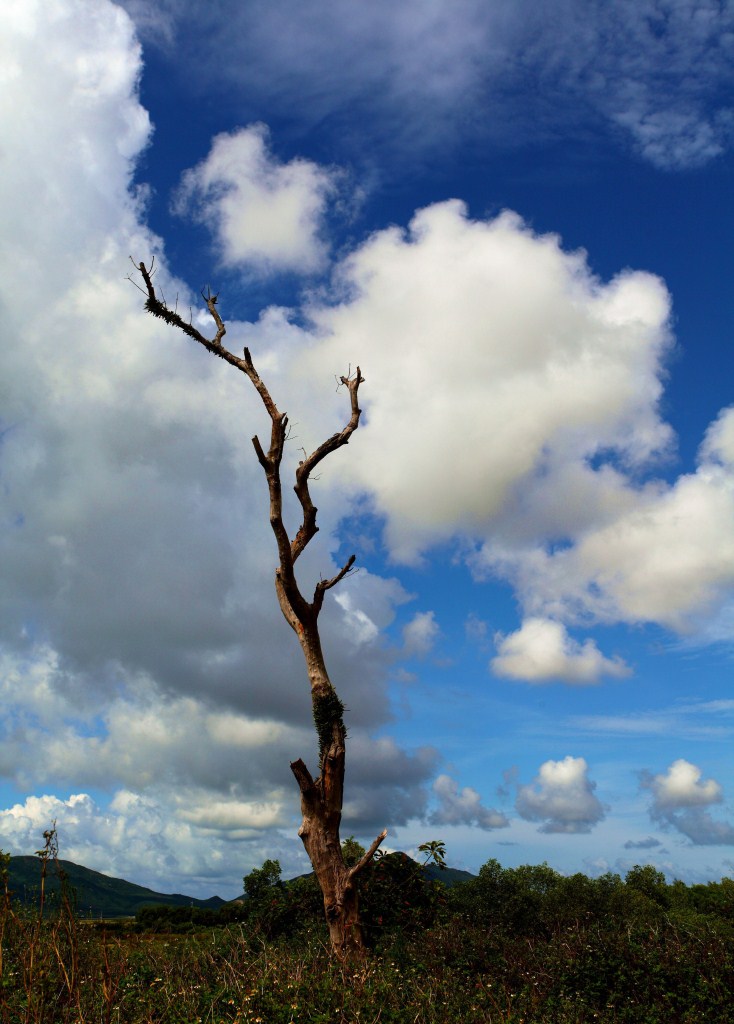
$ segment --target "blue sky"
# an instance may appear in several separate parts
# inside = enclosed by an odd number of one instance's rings
[[[535,4],[497,0],[423,3],[214,3],[89,0],[17,1],[10,4],[2,61],[2,345],[0,349],[0,678],[4,709],[0,755],[0,847],[30,853],[55,818],[63,857],[163,890],[234,896],[244,872],[275,856],[289,875],[305,870],[290,760],[316,758],[305,671],[274,599],[265,487],[248,439],[268,426],[245,381],[144,313],[129,261],[156,258],[160,290],[209,330],[198,290],[209,283],[218,292],[232,350],[245,344],[295,429],[288,465],[343,423],[347,405],[334,377],[361,365],[364,422],[315,483],[322,531],[303,564],[303,583],[331,573],[353,551],[360,567],[326,602],[322,631],[332,676],[350,712],[344,832],[368,841],[385,826],[393,849],[443,838],[451,864],[475,870],[490,857],[595,874],[647,862],[691,883],[734,871],[732,637],[734,633],[734,406],[731,279],[734,7],[694,1]]]

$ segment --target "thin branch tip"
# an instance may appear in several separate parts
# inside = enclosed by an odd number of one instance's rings
[[[356,877],[370,863],[381,844],[388,835],[388,830],[384,829],[372,843],[361,859],[349,870],[349,877],[350,881]]]

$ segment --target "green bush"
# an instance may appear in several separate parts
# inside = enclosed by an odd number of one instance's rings
[[[143,907],[137,925],[152,925],[147,933],[108,934],[106,926],[78,922],[71,901],[58,901],[47,912],[15,906],[7,895],[0,906],[0,1023],[13,1024],[192,1024],[199,1020],[219,1024],[352,1024],[379,1019],[381,1024],[641,1024],[733,1024],[734,944],[731,940],[732,881],[690,887],[668,883],[652,870],[639,869],[626,877],[560,876],[546,865],[507,869],[490,860],[476,880],[449,890],[427,884],[416,864],[401,856],[388,855],[377,860],[366,877],[365,913],[384,917],[374,932],[375,951],[363,961],[342,965],[329,956],[318,887],[312,877],[263,887],[258,897],[214,911],[197,908]],[[224,924],[226,913],[242,915],[238,923]]]
[[[375,859],[361,877],[360,890],[360,908],[365,937],[369,945],[376,945],[387,933],[397,929],[406,935],[413,935],[433,923],[446,903],[446,891],[443,884],[426,879],[420,865],[403,853],[391,853]]]

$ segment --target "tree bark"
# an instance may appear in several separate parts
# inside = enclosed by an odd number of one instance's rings
[[[305,630],[300,639],[311,677],[313,713],[319,740],[319,776],[314,780],[303,761],[299,759],[290,765],[300,789],[303,820],[298,833],[307,852],[323,894],[325,915],[333,951],[342,959],[364,953],[364,940],[359,917],[358,896],[358,876],[371,860],[388,831],[383,831],[356,865],[347,868],[343,859],[340,836],[346,749],[346,730],[343,723],[343,707],[329,679],[318,642],[318,634],[311,638]]]
[[[216,326],[216,336],[209,340],[158,297],[153,284],[154,266],[136,265],[145,285],[147,311],[179,329],[211,352],[245,374],[258,392],[271,421],[270,447],[266,453],[257,435],[251,439],[269,489],[269,516],[278,551],[278,566],[275,573],[275,589],[281,611],[298,638],[304,656],[310,683],[313,715],[319,742],[319,775],[314,779],[300,758],[290,765],[300,790],[303,819],[299,833],[323,893],[325,914],[333,951],[341,959],[364,953],[364,941],[359,917],[358,879],[388,833],[386,829],[376,838],[357,864],[347,868],[343,858],[340,837],[346,753],[346,731],[343,720],[344,707],[330,681],[321,646],[318,618],[326,592],[338,584],[352,569],[355,559],[353,554],[334,577],[317,582],[311,602],[302,595],[293,570],[297,559],[318,531],[317,510],[310,497],[309,480],[314,469],[332,452],[345,445],[358,427],[361,411],[358,402],[358,390],[363,380],[360,369],[339,379],[350,395],[350,419],[342,431],[331,436],[298,464],[294,489],[302,509],[302,521],[292,541],[283,522],[280,468],[288,429],[288,416],[280,412],[254,366],[248,348],[239,358],[221,344],[227,331],[217,308],[217,295],[201,294]]]

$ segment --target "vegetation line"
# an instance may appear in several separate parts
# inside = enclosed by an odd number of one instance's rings
[[[59,869],[52,829],[39,856],[39,899],[23,906],[9,888],[6,854],[0,863],[4,881],[0,919],[0,1024],[370,1024],[725,1024],[734,1023],[734,881],[700,885],[670,884],[651,866],[633,868],[623,880],[618,875],[563,877],[546,865],[507,869],[490,859],[475,879],[449,887],[430,878],[420,865],[403,854],[380,855],[365,870],[362,889],[365,935],[374,955],[356,964],[342,964],[331,955],[318,883],[310,876],[284,884],[277,861],[267,861],[244,878],[247,900],[220,908],[146,907],[131,921],[97,922],[81,917],[62,874],[57,888],[48,883]],[[357,862],[364,851],[350,838],[342,846],[345,863]],[[423,854],[438,867],[444,857],[443,843],[427,843]]]

